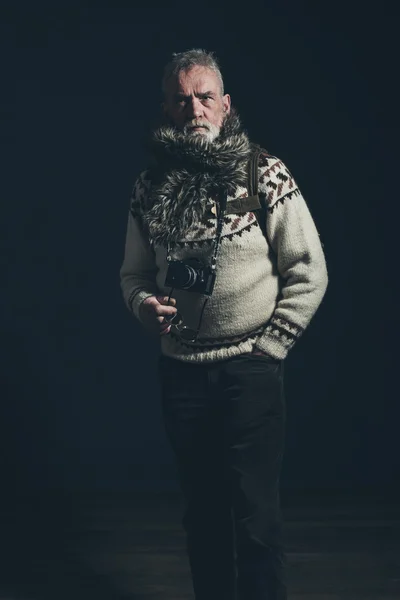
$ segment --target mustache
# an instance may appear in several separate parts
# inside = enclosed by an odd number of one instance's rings
[[[210,131],[210,126],[207,121],[203,121],[199,119],[192,119],[192,120],[186,123],[184,127],[185,130],[194,128],[195,127],[202,127]]]

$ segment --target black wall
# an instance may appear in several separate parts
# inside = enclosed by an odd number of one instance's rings
[[[161,423],[156,376],[157,342],[147,338],[123,305],[118,284],[131,184],[146,162],[141,147],[143,137],[156,119],[161,99],[159,85],[163,66],[172,52],[198,46],[213,50],[219,56],[227,87],[251,137],[285,161],[300,185],[319,229],[326,254],[330,278],[329,290],[311,325],[285,362],[289,413],[284,485],[291,487],[391,486],[399,476],[398,425],[400,414],[396,385],[398,358],[398,316],[395,290],[398,268],[396,208],[397,204],[398,143],[394,133],[395,27],[389,3],[369,8],[350,3],[287,1],[244,4],[240,13],[230,6],[146,3],[136,8],[129,2],[1,3],[1,49],[3,61],[2,211],[1,376],[0,426],[2,485],[17,490],[67,489],[128,489],[175,486],[175,471]]]

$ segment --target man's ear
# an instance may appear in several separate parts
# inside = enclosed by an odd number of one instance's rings
[[[231,98],[229,94],[225,94],[223,97],[223,109],[226,114],[228,114],[230,113],[231,105]]]

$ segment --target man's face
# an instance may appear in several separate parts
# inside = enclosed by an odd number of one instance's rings
[[[171,77],[167,83],[164,106],[164,111],[176,127],[188,135],[204,135],[208,140],[213,140],[218,134],[225,117],[230,111],[230,96],[221,94],[220,82],[215,72],[205,67],[196,66],[187,71],[182,71],[175,77]]]

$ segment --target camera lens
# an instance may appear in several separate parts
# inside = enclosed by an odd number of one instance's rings
[[[186,272],[187,278],[185,283],[182,283],[182,287],[185,288],[189,288],[193,286],[196,281],[197,277],[197,273],[195,269],[189,265],[186,265]]]
[[[171,275],[172,281],[175,287],[182,289],[187,289],[193,286],[197,278],[197,274],[195,269],[189,265],[183,264],[175,264],[172,271]]]

